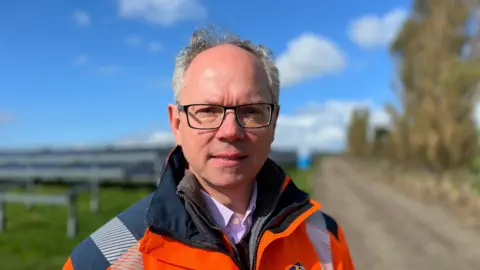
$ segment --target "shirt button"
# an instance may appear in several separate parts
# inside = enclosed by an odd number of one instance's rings
[[[233,219],[233,224],[236,225],[238,225],[240,223],[240,219],[236,217]]]

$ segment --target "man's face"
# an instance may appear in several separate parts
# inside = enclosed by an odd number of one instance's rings
[[[224,121],[219,128],[208,130],[200,130],[189,127],[185,112],[178,112],[176,105],[169,105],[169,112],[170,120],[177,144],[181,145],[185,156],[193,173],[211,185],[226,188],[252,182],[267,158],[274,138],[275,124],[279,111],[273,111],[272,124],[266,127],[254,129],[246,129],[237,124],[234,110],[227,110]],[[199,104],[211,104],[227,106],[235,106],[254,103],[274,103],[268,88],[268,79],[260,61],[247,51],[232,45],[221,45],[201,53],[193,60],[185,75],[185,87],[181,90],[180,105]]]

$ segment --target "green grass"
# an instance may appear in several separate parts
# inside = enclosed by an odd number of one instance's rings
[[[294,182],[297,186],[297,187],[310,194],[312,194],[313,190],[313,188],[310,181],[311,177],[311,169],[303,171],[299,170],[296,169],[295,166],[287,166],[284,168],[286,172]]]
[[[43,270],[60,269],[74,247],[104,223],[150,192],[148,188],[136,189],[130,189],[111,187],[101,188],[100,196],[101,211],[96,215],[89,212],[89,194],[85,193],[80,197],[78,205],[79,235],[74,239],[67,239],[66,234],[67,207],[45,206],[36,205],[29,211],[24,204],[7,204],[5,208],[7,221],[6,231],[0,233],[0,269],[11,270],[23,270],[28,269]],[[310,193],[309,180],[309,171],[301,172],[296,170],[293,166],[285,167],[287,172],[299,187],[305,191]],[[38,192],[46,193],[61,192],[63,188],[53,187],[38,187]]]

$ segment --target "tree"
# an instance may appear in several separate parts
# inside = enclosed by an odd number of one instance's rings
[[[368,152],[368,138],[369,116],[369,112],[368,108],[356,108],[352,110],[350,122],[347,129],[347,149],[349,154],[356,156],[365,156]]]
[[[474,99],[480,74],[480,63],[475,57],[462,57],[465,45],[474,40],[465,29],[472,16],[472,3],[456,0],[415,0],[412,13],[391,45],[391,51],[398,63],[398,77],[401,83],[396,92],[401,102],[401,109],[396,109],[391,104],[386,107],[392,118],[391,141],[397,158],[413,160],[422,164],[441,170],[458,167],[470,162],[477,146],[477,131],[473,121]]]
[[[392,158],[392,154],[394,153],[392,146],[390,132],[387,128],[378,126],[374,128],[373,137],[371,144],[371,155],[376,157],[391,158]]]

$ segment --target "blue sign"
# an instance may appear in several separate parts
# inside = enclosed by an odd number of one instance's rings
[[[311,166],[311,156],[307,154],[298,154],[297,157],[297,168],[301,170],[308,170]]]

